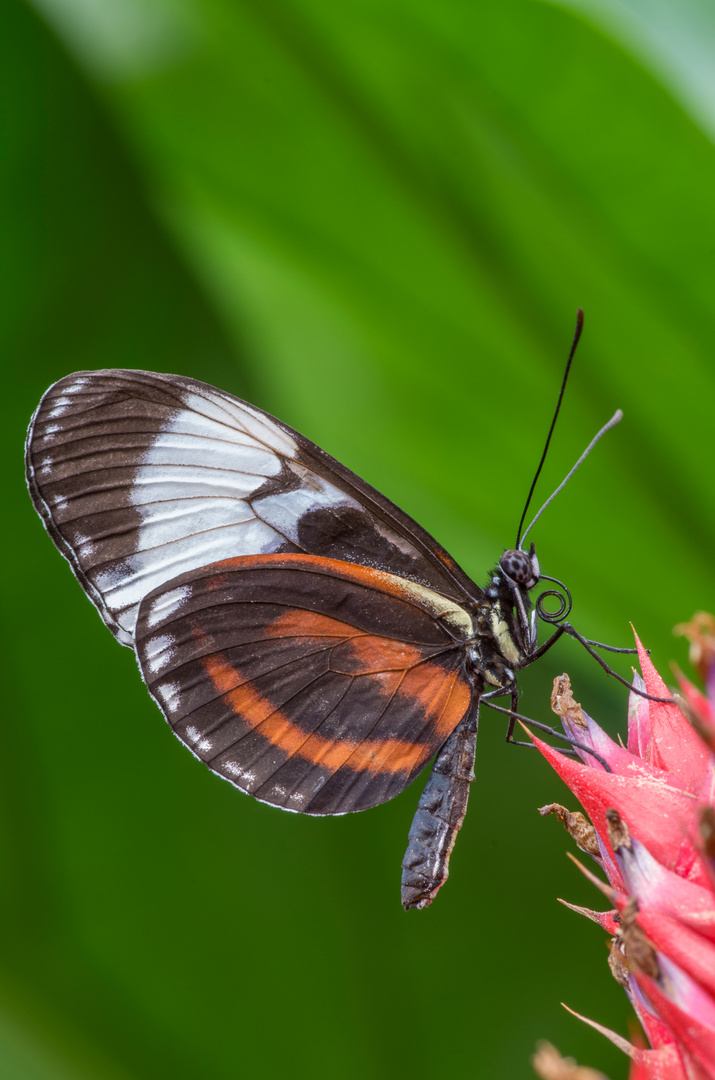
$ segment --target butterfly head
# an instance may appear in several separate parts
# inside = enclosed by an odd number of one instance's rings
[[[499,561],[498,569],[492,580],[498,600],[497,606],[500,611],[501,618],[506,619],[514,645],[514,651],[519,654],[519,660],[523,661],[536,647],[537,635],[537,616],[528,593],[536,586],[540,578],[540,569],[533,542],[528,552],[518,549],[511,549],[504,552]]]
[[[499,561],[500,569],[514,584],[528,591],[538,583],[540,575],[539,565],[533,542],[528,553],[517,549],[511,549],[504,552]]]

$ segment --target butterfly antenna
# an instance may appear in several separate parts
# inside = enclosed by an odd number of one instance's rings
[[[552,436],[561,406],[571,366],[582,331],[584,318],[583,311],[580,307],[577,312],[576,327],[564,373],[556,407],[551,423],[542,455],[531,485],[519,524],[515,547],[519,551],[524,538],[521,532],[536,485],[546,458]]]
[[[542,506],[532,520],[522,537],[522,543],[524,543],[528,534],[543,512],[561,491],[578,468],[588,456],[601,438],[610,430],[619,423],[623,416],[622,410],[618,409],[613,416],[600,430],[593,439],[564,479]]]

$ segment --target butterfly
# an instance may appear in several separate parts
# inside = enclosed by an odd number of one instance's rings
[[[338,815],[379,805],[401,793],[434,757],[435,761],[412,824],[403,866],[402,899],[405,908],[427,906],[447,877],[451,850],[465,814],[474,761],[480,699],[515,691],[517,673],[545,650],[537,645],[537,610],[529,596],[541,577],[534,547],[504,552],[485,589],[474,583],[437,541],[392,502],[303,436],[257,407],[192,378],[132,370],[98,370],[70,374],[47,390],[31,422],[25,456],[31,498],[49,534],[118,642],[135,650],[143,680],[176,735],[209,769],[259,800],[290,811],[313,815]]]

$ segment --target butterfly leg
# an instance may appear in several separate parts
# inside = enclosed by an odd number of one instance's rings
[[[664,703],[673,704],[675,699],[657,697],[637,688],[633,684],[613,670],[607,662],[596,652],[594,647],[605,648],[615,652],[632,652],[632,651],[604,645],[600,643],[591,641],[581,636],[569,622],[562,622],[548,639],[528,658],[529,665],[545,654],[563,635],[567,634],[577,640],[599,664],[607,674],[611,675],[633,692],[646,699]]]
[[[484,705],[509,717],[509,725],[506,741],[512,745],[534,747],[533,743],[515,740],[512,736],[515,721],[519,720],[526,724],[569,744],[572,749],[562,749],[558,752],[571,756],[578,756],[575,750],[581,750],[596,759],[608,773],[612,771],[604,758],[591,748],[568,735],[564,732],[516,712],[514,701],[515,694],[518,703],[518,695],[517,691],[512,691],[512,702],[510,708],[499,706],[490,700],[491,694],[485,695],[482,698]]]
[[[530,664],[537,660],[547,652],[563,635],[566,631],[565,624],[560,624],[551,636],[529,656],[528,663]]]
[[[492,697],[505,696],[510,690],[503,688],[498,688],[482,695],[481,700],[487,706],[493,708],[497,708],[508,715],[508,724],[506,736],[506,742],[515,745],[533,747],[533,743],[521,742],[514,739],[513,736],[516,720],[521,717],[518,711],[519,697],[519,692],[515,685],[511,690],[510,707],[508,710],[501,707],[494,706],[491,702]]]
[[[517,718],[538,727],[545,732],[563,740],[564,736],[558,730],[524,717],[518,712],[519,696],[519,690],[515,686],[511,691],[511,697],[509,709],[494,705],[490,698],[503,695],[508,692],[501,688],[482,695],[481,701],[489,707],[508,715],[508,724],[506,736],[506,742],[512,745],[536,748],[532,742],[515,740],[513,736]]]
[[[424,908],[430,904],[448,877],[450,856],[467,808],[469,785],[474,779],[474,763],[478,722],[479,696],[475,703],[438,753],[421,797],[410,829],[407,848],[402,863],[402,903],[405,910]]]
[[[625,648],[612,646],[607,644],[595,641],[591,639],[584,639],[590,646],[616,653],[622,654],[637,655],[639,651],[635,648]],[[650,655],[650,649],[645,651]]]
[[[570,623],[564,622],[558,628],[568,634],[580,643],[586,650],[600,665],[606,672],[641,697],[657,702],[671,704],[675,704],[674,699],[670,697],[664,698],[651,695],[633,685],[626,679],[613,670],[607,662],[596,652],[591,643],[576,631]],[[554,634],[546,644],[548,645],[556,635]]]
[[[522,741],[515,740],[513,736],[516,720],[519,715],[518,711],[519,697],[518,689],[514,688],[511,693],[510,707],[509,711],[508,724],[506,736],[506,742],[514,745],[531,746],[535,744]]]
[[[588,639],[583,638],[583,643],[589,646],[620,654],[637,655],[639,651],[635,648],[629,648],[612,646],[607,644]],[[570,627],[570,623],[563,627],[558,629],[536,652],[530,659],[529,663],[538,658],[542,655],[561,637],[564,632],[570,633],[566,626]],[[645,650],[647,651],[650,656],[650,650]]]

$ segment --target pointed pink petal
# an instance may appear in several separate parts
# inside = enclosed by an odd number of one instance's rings
[[[614,910],[604,912],[600,912],[584,907],[572,904],[560,898],[559,903],[571,910],[582,915],[601,926],[609,935],[614,936],[617,934],[620,928],[620,920],[616,922],[615,915],[618,913]]]
[[[656,1049],[646,1050],[632,1044],[612,1030],[580,1014],[562,1003],[563,1007],[572,1015],[603,1035],[619,1049],[631,1058],[632,1062],[629,1080],[697,1080],[709,1080],[709,1075],[704,1073],[695,1074],[691,1069],[685,1070],[680,1049],[674,1042],[665,1043]]]
[[[708,873],[699,854],[689,837],[697,805],[695,800],[682,791],[650,776],[624,777],[589,768],[571,758],[567,758],[530,733],[532,739],[543,755],[579,799],[604,844],[609,848],[605,814],[609,808],[615,808],[628,825],[630,832],[644,843],[657,860],[680,875],[703,885],[709,885]]]
[[[715,944],[708,941],[681,923],[660,911],[644,907],[638,911],[637,922],[655,948],[670,959],[683,971],[715,995]]]
[[[628,732],[627,747],[630,752],[644,759],[651,739],[651,730],[649,701],[633,691],[629,693],[628,716]],[[640,674],[634,671],[633,676],[633,686],[640,690],[646,690],[645,684]]]
[[[666,770],[682,781],[693,794],[698,793],[705,779],[708,766],[708,752],[705,745],[677,706],[651,701],[649,707],[651,734],[645,757],[653,765]],[[671,697],[670,692],[653,665],[636,634],[636,643],[647,692],[657,697]]]
[[[644,994],[636,979],[631,974],[630,981],[630,992],[629,996],[639,1021],[651,1046],[655,1049],[659,1049],[673,1045],[677,1045],[677,1039],[668,1025],[653,1011],[653,1007]]]
[[[686,972],[663,954],[659,954],[658,959],[660,970],[659,984],[662,990],[676,1006],[689,1016],[713,1031],[715,1036],[715,998]]]
[[[709,1080],[715,1080],[715,1028],[702,1022],[674,1003],[652,978],[645,976],[637,976],[652,1003],[661,1016],[690,1054],[702,1068]]]
[[[627,776],[631,781],[637,782],[643,778],[661,783],[670,788],[678,788],[685,792],[688,791],[687,785],[672,773],[648,763],[636,755],[612,742],[592,720],[593,728],[601,732],[602,738],[591,731],[581,731],[581,740],[586,746],[590,746],[605,757],[613,775]],[[598,770],[605,772],[600,763],[594,761],[590,755],[582,754],[583,763],[591,767],[595,765]],[[606,740],[611,744],[609,748]]]
[[[635,837],[631,837],[632,849],[622,848],[617,855],[618,861],[627,892],[637,899],[641,908],[646,907],[657,909],[678,920],[692,930],[715,943],[715,894],[711,889],[682,878],[660,864]]]
[[[582,728],[567,719],[561,719],[566,733],[597,753],[605,760],[612,771],[621,775],[638,770],[646,769],[651,770],[652,766],[646,765],[640,756],[620,745],[609,737],[603,729],[587,714],[583,712],[586,728]],[[603,770],[601,763],[590,754],[577,748],[576,749],[584,765]],[[667,778],[671,775],[660,770],[655,770]]]
[[[628,1080],[693,1080],[685,1071],[681,1059],[680,1053],[674,1044],[660,1049],[637,1050],[631,1066]]]

